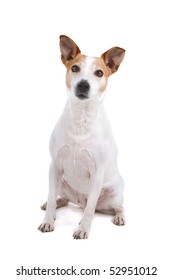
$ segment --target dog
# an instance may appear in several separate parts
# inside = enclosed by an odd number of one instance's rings
[[[89,237],[92,220],[95,211],[114,215],[113,219],[113,223],[120,226],[124,225],[125,221],[123,203],[123,191],[124,185],[123,180],[117,168],[117,150],[111,130],[110,124],[104,110],[103,104],[108,78],[112,74],[117,71],[124,58],[125,50],[118,47],[113,47],[101,55],[101,57],[89,57],[82,54],[79,48],[73,40],[65,35],[60,35],[60,43],[61,59],[67,70],[66,75],[66,82],[68,98],[65,108],[60,118],[55,127],[50,140],[50,147],[51,161],[49,173],[49,189],[47,202],[40,207],[46,210],[44,220],[38,229],[42,232],[50,232],[54,230],[54,224],[56,216],[56,209],[66,205],[70,202],[79,206],[84,210],[82,218],[78,226],[73,235],[73,239],[85,239]]]

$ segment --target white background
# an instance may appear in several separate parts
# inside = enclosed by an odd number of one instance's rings
[[[107,270],[107,274],[103,274],[97,279],[119,279],[117,276],[109,276],[109,266],[158,266],[158,276],[122,276],[121,279],[172,279],[172,267],[173,233],[172,216],[173,212],[172,193],[173,141],[172,124],[173,120],[172,81],[173,53],[172,26],[173,26],[171,1],[166,0],[162,1],[118,1],[114,0],[98,1],[65,0],[61,1],[22,0],[10,1],[0,1],[0,120],[1,124],[0,147],[0,192],[1,222],[0,226],[1,246],[1,269],[0,274],[2,279],[26,279],[15,275],[15,270],[22,265],[28,268],[36,267],[53,268],[57,266],[67,268],[73,264],[77,268],[98,268]],[[111,216],[95,215],[89,240],[73,240],[72,234],[82,215],[82,211],[76,207],[70,206],[57,211],[57,219],[55,231],[49,234],[42,234],[37,229],[43,218],[43,213],[38,207],[46,200],[48,188],[48,171],[50,159],[48,147],[50,134],[64,106],[66,100],[65,77],[65,68],[60,62],[59,39],[60,34],[68,35],[77,43],[84,54],[98,56],[115,45],[126,49],[126,56],[118,72],[110,78],[105,103],[114,132],[119,152],[119,168],[125,182],[125,203],[127,226],[118,228],[111,223]],[[39,279],[59,279],[56,277],[43,277]],[[29,279],[38,279],[37,275]],[[68,279],[76,278],[68,276]]]

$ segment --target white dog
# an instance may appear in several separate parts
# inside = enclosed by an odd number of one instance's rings
[[[112,73],[116,72],[125,55],[125,50],[118,47],[113,47],[103,54],[99,58],[82,55],[79,48],[71,38],[61,35],[60,42],[61,58],[67,69],[66,77],[66,81],[68,96],[66,107],[55,128],[52,134],[50,142],[50,151],[52,159],[49,176],[49,190],[47,202],[41,208],[46,210],[45,217],[42,224],[38,227],[41,232],[49,232],[54,230],[54,223],[56,215],[56,208],[67,205],[69,201],[80,206],[84,209],[84,213],[78,227],[72,236],[76,239],[86,239],[89,235],[92,219],[95,211],[113,214],[114,216],[113,222],[117,225],[125,225],[123,202],[123,181],[117,169],[117,152],[110,126],[103,107],[103,102],[108,78]]]

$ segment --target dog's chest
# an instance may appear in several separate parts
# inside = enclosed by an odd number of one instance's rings
[[[83,193],[83,194],[87,194],[88,190],[88,186],[91,178],[96,171],[96,162],[92,151],[89,147],[85,147],[85,146],[78,143],[73,143],[75,144],[66,144],[61,147],[58,151],[58,161],[61,165],[62,175],[62,179],[66,181],[71,187]]]

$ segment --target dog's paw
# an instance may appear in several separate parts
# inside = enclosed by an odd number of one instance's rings
[[[125,219],[123,214],[121,213],[119,213],[115,215],[113,219],[113,223],[116,225],[121,226],[125,225]]]
[[[41,210],[46,210],[47,204],[47,202],[44,203],[44,204],[40,206]]]
[[[89,232],[86,230],[80,228],[78,229],[74,232],[73,237],[75,239],[87,239],[89,235]]]
[[[43,223],[38,227],[38,231],[39,230],[44,233],[47,232],[55,231],[54,230],[54,225],[47,223]]]

